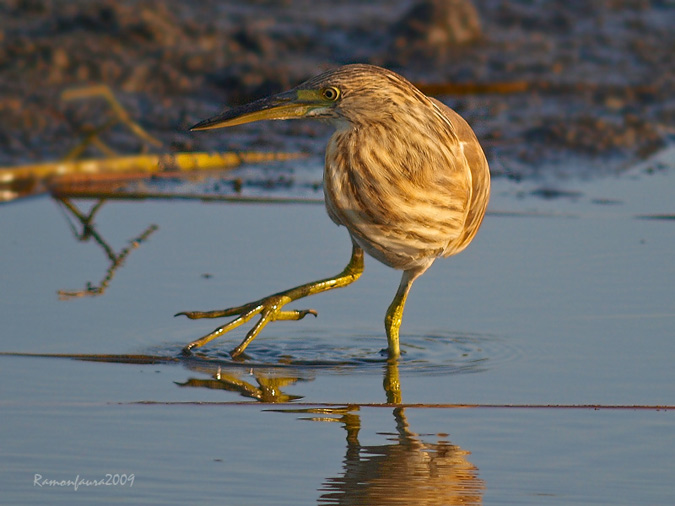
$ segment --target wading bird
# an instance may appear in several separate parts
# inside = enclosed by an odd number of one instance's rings
[[[317,76],[288,91],[233,108],[193,126],[190,130],[203,130],[233,126],[260,120],[312,118],[329,121],[336,129],[327,146],[323,182],[327,212],[334,222],[347,228],[353,243],[351,261],[340,274],[283,291],[244,305],[219,311],[177,313],[193,319],[237,316],[234,320],[184,347],[185,354],[260,315],[242,343],[230,352],[233,357],[238,356],[269,322],[277,320],[299,320],[309,314],[317,315],[314,310],[284,310],[285,305],[300,298],[348,285],[358,279],[363,272],[363,251],[386,265],[403,271],[401,282],[385,317],[389,359],[396,359],[400,354],[399,333],[405,301],[413,282],[428,269],[437,258],[451,256],[465,249],[474,237],[484,217],[490,194],[490,175],[486,158],[472,129],[457,113],[437,100],[426,96],[400,75],[376,66],[356,64],[339,67]]]

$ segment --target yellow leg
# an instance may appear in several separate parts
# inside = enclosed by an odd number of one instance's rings
[[[230,352],[232,357],[236,357],[241,354],[250,343],[269,322],[277,320],[300,320],[309,314],[318,315],[313,309],[281,311],[285,305],[293,301],[312,295],[351,284],[359,278],[363,271],[363,250],[354,244],[350,262],[341,273],[336,276],[304,284],[272,295],[244,305],[223,310],[203,312],[197,311],[180,312],[175,316],[184,315],[191,319],[224,317],[239,315],[238,317],[201,338],[190,343],[183,348],[183,353],[190,354],[192,349],[202,346],[252,319],[259,314],[260,318],[248,333],[242,342]]]
[[[399,330],[401,325],[405,303],[409,292],[414,280],[422,274],[426,268],[419,270],[414,270],[404,271],[399,287],[396,294],[385,315],[385,327],[388,343],[388,355],[390,360],[399,358],[400,354]]]

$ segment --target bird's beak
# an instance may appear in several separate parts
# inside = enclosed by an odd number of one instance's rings
[[[319,114],[321,110],[329,108],[332,103],[322,98],[319,90],[305,89],[295,89],[258,100],[248,104],[228,109],[220,114],[200,122],[190,128],[191,131],[213,129],[238,125],[263,120],[278,120],[302,118]]]

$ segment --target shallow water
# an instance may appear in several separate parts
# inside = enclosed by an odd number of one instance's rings
[[[3,323],[0,363],[0,487],[3,504],[106,504],[120,500],[140,504],[548,504],[673,504],[672,470],[675,466],[675,370],[672,366],[675,340],[674,179],[672,168],[648,176],[642,166],[619,178],[547,184],[496,182],[489,217],[467,252],[438,263],[414,285],[401,331],[404,355],[397,368],[388,367],[380,351],[386,344],[381,320],[398,283],[399,274],[367,258],[364,276],[352,286],[299,302],[320,312],[318,318],[273,323],[251,344],[243,361],[232,361],[227,353],[244,334],[216,340],[190,359],[180,358],[180,347],[221,323],[172,318],[177,311],[232,306],[293,285],[341,271],[351,251],[346,232],[332,225],[321,205],[254,205],[155,201],[106,203],[96,217],[96,230],[117,252],[154,223],[159,228],[129,254],[102,295],[59,300],[57,290],[79,290],[104,278],[109,263],[100,245],[75,239],[58,204],[43,197],[0,207],[0,319]],[[93,486],[110,474],[111,485]]]

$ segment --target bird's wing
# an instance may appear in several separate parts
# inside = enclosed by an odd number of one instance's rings
[[[450,123],[461,146],[463,155],[471,175],[471,195],[463,232],[456,240],[450,242],[443,256],[447,256],[457,253],[465,248],[476,234],[484,216],[490,196],[490,175],[488,163],[483,150],[474,132],[467,122],[451,108],[434,98],[430,98],[432,102]]]

